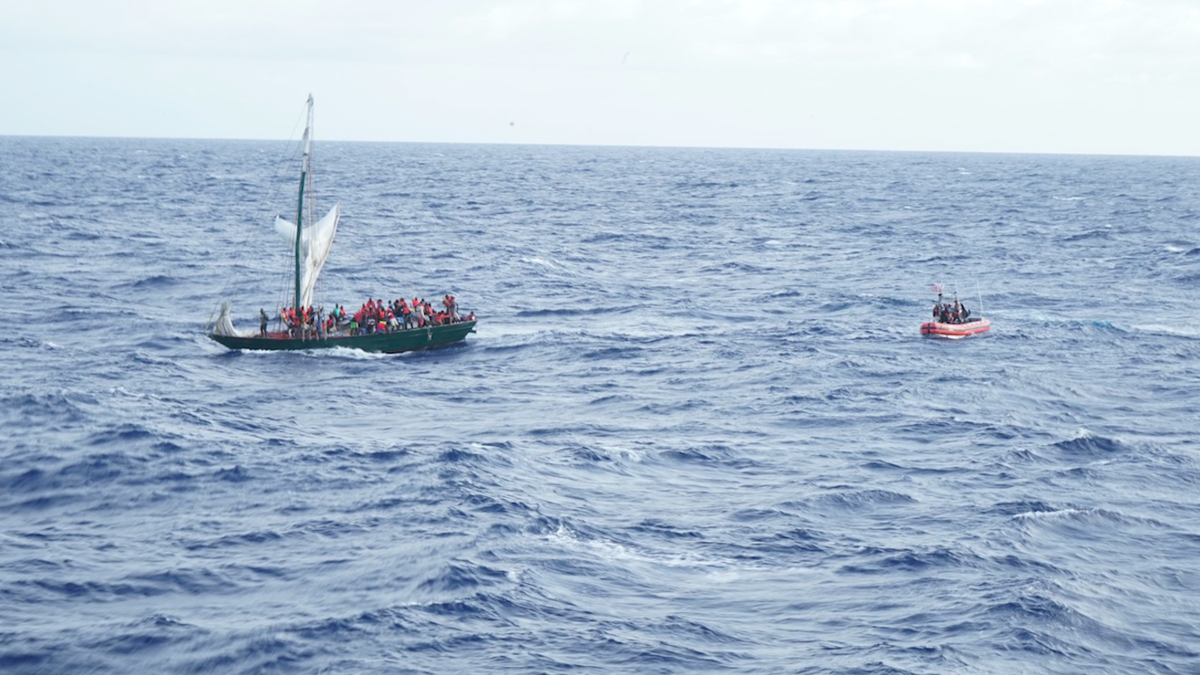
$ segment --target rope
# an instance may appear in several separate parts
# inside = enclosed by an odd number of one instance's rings
[[[304,106],[293,127],[282,158],[276,162],[273,179],[269,181],[267,194],[258,202],[255,212],[261,214],[269,213],[274,210],[270,208],[271,204],[278,203],[279,193],[283,188],[284,172],[288,165],[293,163],[300,144],[295,142],[297,129],[304,116]],[[245,240],[239,248],[239,252],[234,259],[232,270],[221,290],[216,305],[217,310],[230,292],[231,288],[241,281],[241,270],[252,249],[250,243],[251,236],[258,233],[258,228],[244,228]],[[256,217],[256,222],[262,219]]]

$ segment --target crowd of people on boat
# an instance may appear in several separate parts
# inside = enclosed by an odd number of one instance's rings
[[[289,307],[280,310],[280,319],[289,336],[304,339],[316,339],[336,335],[367,335],[443,325],[476,320],[473,311],[464,317],[460,314],[456,298],[451,295],[444,295],[439,309],[425,299],[414,297],[410,301],[402,298],[387,302],[380,299],[368,299],[351,315],[340,303],[327,313],[322,306],[315,310],[310,306],[297,309]],[[267,335],[268,317],[264,310],[260,310],[260,335]]]
[[[942,297],[939,293],[938,299],[933,308],[933,320],[941,323],[956,324],[968,323],[970,320],[970,311],[956,298],[951,302],[942,303]]]

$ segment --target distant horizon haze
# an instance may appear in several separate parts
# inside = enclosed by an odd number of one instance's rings
[[[319,138],[321,144],[352,143],[410,145],[447,145],[480,146],[611,148],[682,150],[731,150],[793,152],[867,153],[997,155],[1029,155],[1132,158],[1141,157],[1151,158],[1156,157],[1186,159],[1200,158],[1200,154],[1172,154],[1080,152],[1003,151],[991,150],[930,150],[911,148],[862,148],[788,147],[696,145],[658,145],[559,143],[510,142],[505,141],[487,142],[475,142],[424,140],[420,141],[396,140],[331,139]],[[0,138],[48,138],[71,139],[171,141],[198,142],[264,142],[295,143],[299,138],[241,138],[219,137],[155,136],[124,136],[49,134],[0,134]]]

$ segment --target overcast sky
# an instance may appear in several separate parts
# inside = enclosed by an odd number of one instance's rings
[[[346,0],[337,2],[254,0],[0,0],[0,134],[287,139],[309,91],[317,100],[317,135],[323,139],[353,140],[1200,155],[1200,0]]]

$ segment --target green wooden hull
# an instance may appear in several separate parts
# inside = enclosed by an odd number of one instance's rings
[[[231,349],[290,351],[342,347],[372,352],[395,353],[431,348],[462,341],[469,333],[474,332],[475,320],[453,324],[357,336],[337,335],[320,339],[303,339],[269,336],[251,336],[245,337],[208,334],[211,339]]]

